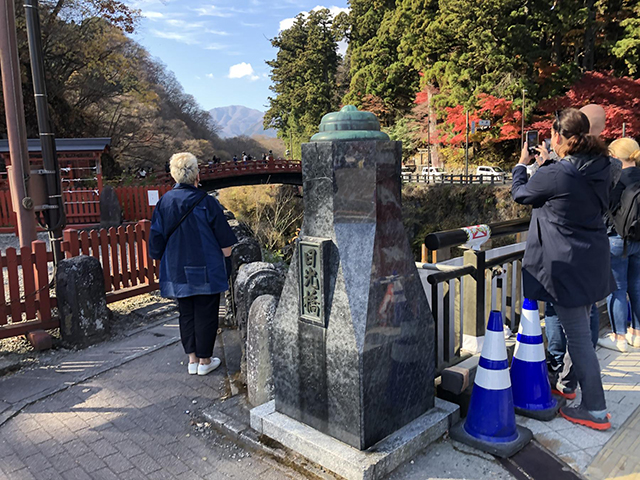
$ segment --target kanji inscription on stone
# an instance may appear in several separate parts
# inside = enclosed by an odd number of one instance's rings
[[[300,307],[300,316],[303,321],[320,326],[325,327],[324,309],[324,268],[323,241],[317,242],[306,240],[301,240],[298,245],[299,251],[300,270],[299,283]]]

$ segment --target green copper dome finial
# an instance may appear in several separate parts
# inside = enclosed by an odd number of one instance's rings
[[[339,112],[334,112],[324,115],[319,128],[319,132],[311,138],[311,142],[332,141],[369,140],[390,141],[387,134],[380,131],[380,125],[376,116],[372,112],[359,111],[355,106],[347,105],[342,108]]]

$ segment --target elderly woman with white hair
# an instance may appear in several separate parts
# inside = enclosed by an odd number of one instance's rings
[[[180,333],[184,349],[189,358],[188,374],[206,375],[220,366],[220,360],[212,357],[218,325],[220,294],[228,289],[231,248],[238,240],[227,222],[221,207],[215,198],[199,190],[199,169],[196,157],[189,153],[177,153],[170,158],[170,173],[177,183],[172,190],[163,195],[153,213],[149,245],[151,258],[160,259],[160,289],[162,297],[173,298],[178,300]]]

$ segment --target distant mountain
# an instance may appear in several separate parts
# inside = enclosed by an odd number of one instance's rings
[[[222,138],[226,138],[245,135],[250,137],[254,135],[263,135],[272,138],[276,138],[276,132],[274,129],[264,130],[263,125],[264,112],[242,106],[234,105],[235,106],[220,107],[211,109],[210,113],[214,121],[220,126],[221,130],[219,134]]]

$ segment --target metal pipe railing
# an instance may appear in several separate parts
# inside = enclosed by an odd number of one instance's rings
[[[468,242],[469,238],[467,229],[472,227],[467,227],[428,234],[425,239],[425,244],[429,250],[438,250],[444,248],[460,246]],[[490,238],[492,238],[524,232],[528,229],[530,218],[529,217],[522,219],[518,219],[495,223],[486,225],[490,228]]]

